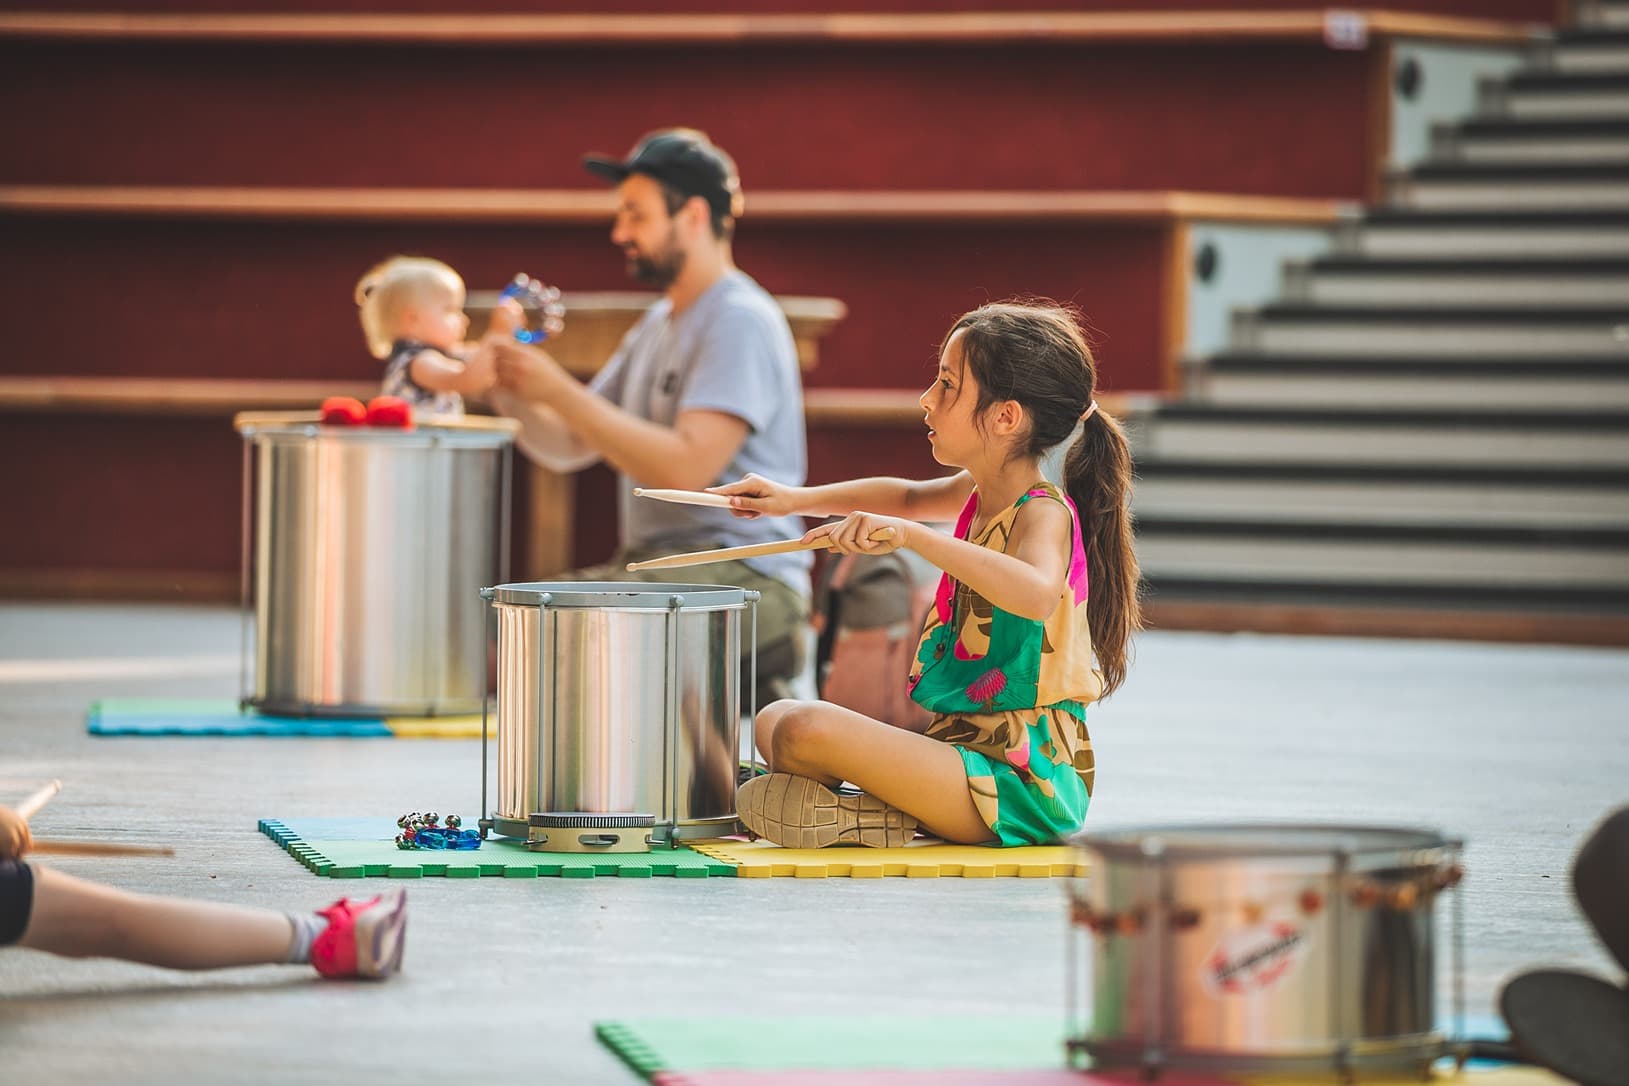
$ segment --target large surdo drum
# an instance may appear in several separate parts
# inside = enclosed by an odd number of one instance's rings
[[[1445,1052],[1445,1037],[1435,1028],[1436,942],[1432,911],[1439,892],[1458,883],[1460,844],[1428,830],[1337,826],[1217,825],[1162,828],[1079,835],[1073,843],[1085,853],[1088,875],[1071,885],[1072,930],[1090,940],[1091,978],[1070,977],[1072,1003],[1089,983],[1090,1017],[1083,1034],[1070,1037],[1071,1059],[1087,1053],[1094,1067],[1139,1066],[1151,1074],[1165,1068],[1217,1071],[1422,1070]]]

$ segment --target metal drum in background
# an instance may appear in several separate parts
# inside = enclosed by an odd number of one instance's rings
[[[469,418],[402,429],[319,425],[311,414],[245,413],[235,421],[244,439],[244,591],[246,612],[253,596],[254,637],[252,679],[246,634],[243,704],[265,712],[298,715],[437,715],[481,712],[486,690],[487,634],[479,588],[500,578],[507,565],[510,456],[516,425],[511,419]]]
[[[1095,1067],[1136,1065],[1151,1073],[1167,1068],[1216,1071],[1423,1070],[1447,1050],[1435,1023],[1436,970],[1433,913],[1437,894],[1460,881],[1460,844],[1429,830],[1338,826],[1217,825],[1161,828],[1079,835],[1072,842],[1087,855],[1088,875],[1072,884],[1071,956],[1081,927],[1091,932],[1091,1019],[1082,1037],[1071,1006],[1070,1058],[1086,1052]],[[1456,1002],[1463,1001],[1457,913],[1454,970]],[[1072,1003],[1086,992],[1072,964],[1069,984]]]
[[[506,836],[528,838],[530,817],[543,812],[638,813],[654,814],[653,840],[661,843],[733,833],[739,753],[742,617],[750,605],[755,628],[757,592],[715,585],[594,582],[509,584],[481,591],[497,615],[497,806],[488,809],[483,745],[483,826]]]

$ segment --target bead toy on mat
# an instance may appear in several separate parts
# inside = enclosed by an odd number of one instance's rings
[[[404,831],[395,837],[395,845],[401,850],[473,850],[480,848],[481,840],[478,830],[462,829],[462,818],[456,814],[447,815],[444,821],[436,811],[422,813],[416,812],[400,816],[396,824]]]

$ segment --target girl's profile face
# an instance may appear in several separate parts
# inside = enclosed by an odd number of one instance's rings
[[[462,291],[439,291],[404,309],[404,332],[408,338],[412,338],[443,351],[450,351],[463,343],[470,321],[463,308],[464,298]]]
[[[940,357],[938,369],[933,382],[918,399],[925,412],[925,422],[934,457],[939,463],[952,467],[965,467],[984,444],[983,436],[976,427],[974,413],[979,398],[977,385],[966,366],[962,348],[963,331],[957,331],[947,342]]]

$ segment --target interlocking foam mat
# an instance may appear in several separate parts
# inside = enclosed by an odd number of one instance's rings
[[[607,876],[627,878],[670,877],[687,878],[732,877],[737,873],[731,865],[688,849],[654,849],[647,853],[580,854],[531,852],[521,842],[495,837],[485,840],[479,849],[466,851],[400,850],[394,845],[395,823],[387,818],[309,818],[284,820],[261,819],[258,828],[316,875],[333,878],[410,878],[437,877],[477,879],[484,877],[528,878],[539,877],[584,878]]]
[[[1085,868],[1065,846],[1009,848],[951,845],[925,838],[898,849],[843,847],[821,850],[790,850],[762,842],[727,839],[696,841],[676,850],[654,849],[650,853],[591,854],[535,853],[509,838],[491,837],[478,850],[441,852],[397,849],[392,839],[398,830],[390,818],[343,818],[261,819],[258,827],[314,873],[327,877],[547,877],[588,878],[596,875],[712,877],[1043,877],[1085,874]]]
[[[241,711],[235,701],[228,699],[113,698],[93,702],[87,713],[87,732],[99,736],[180,736],[225,737],[480,738],[482,721],[479,715],[420,718],[394,717],[325,718],[280,716]],[[495,735],[495,719],[488,718],[488,735]]]
[[[1084,875],[1087,870],[1077,854],[1065,846],[1032,846],[1005,848],[948,844],[924,838],[900,848],[837,847],[824,849],[787,849],[765,841],[747,842],[733,838],[694,842],[695,850],[736,866],[739,878],[785,877],[810,878],[951,877],[978,878],[1004,877],[1038,878]]]
[[[1013,1086],[1139,1086],[1144,1081],[1137,1069],[1091,1073],[1069,1070],[1064,1064],[1065,1027],[1059,1016],[1044,1014],[974,1022],[959,1016],[760,1019],[656,1019],[596,1024],[596,1036],[639,1075],[660,1086],[925,1086],[929,1084]],[[1326,1086],[1336,1081],[1334,1074],[1250,1075],[1167,1072],[1157,1081],[1175,1086]],[[1448,1086],[1462,1082],[1472,1086],[1562,1086],[1564,1080],[1540,1069],[1504,1066],[1453,1073],[1449,1063],[1432,1080]],[[1418,1083],[1420,1077],[1358,1075],[1357,1082]]]

